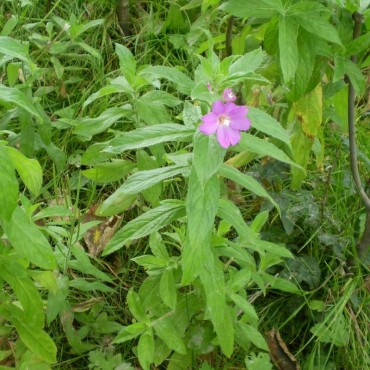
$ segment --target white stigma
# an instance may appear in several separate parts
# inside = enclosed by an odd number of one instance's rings
[[[230,125],[230,118],[227,116],[222,114],[222,115],[219,116],[218,121],[219,124],[227,127]]]

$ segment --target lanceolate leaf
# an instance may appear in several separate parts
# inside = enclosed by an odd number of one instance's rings
[[[26,62],[30,62],[30,60],[26,46],[17,40],[7,36],[0,36],[0,52],[8,57],[15,58],[19,59]]]
[[[0,84],[0,102],[3,101],[14,105],[20,108],[24,109],[35,116],[42,122],[42,118],[39,113],[34,106],[32,100],[27,97],[23,92],[16,88],[8,87]]]
[[[11,221],[3,224],[4,230],[10,242],[16,251],[27,260],[39,267],[47,269],[52,269],[56,268],[56,263],[53,251],[45,236],[38,228],[35,224],[31,222],[29,218],[21,208],[17,207],[13,213]]]
[[[133,131],[127,132],[122,135],[120,135],[110,141],[104,151],[104,152],[115,153],[122,153],[123,151],[142,148],[169,141],[190,141],[195,129],[192,127],[176,124],[167,123],[169,124],[162,124],[141,128]]]
[[[42,184],[42,178],[43,176],[41,167],[39,163],[36,159],[30,159],[28,158],[15,148],[9,147],[5,147],[12,163],[24,183],[32,194],[36,196],[40,193]]]
[[[0,308],[0,313],[14,324],[21,339],[25,346],[31,350],[36,355],[44,361],[50,364],[55,363],[57,350],[56,346],[48,334],[35,324],[32,320],[28,320],[23,311],[15,305],[5,305]]]
[[[184,216],[185,214],[185,207],[183,203],[176,201],[171,201],[167,200],[162,202],[162,205],[147,212],[126,224],[123,228],[119,230],[109,242],[104,250],[103,255],[109,254],[121,248],[130,241],[144,237],[158,230],[172,222],[174,220]]]
[[[247,133],[241,133],[241,140],[237,146],[242,150],[250,151],[255,153],[261,156],[268,156],[276,159],[280,161],[291,165],[299,169],[304,172],[303,168],[292,160],[280,149],[273,144],[267,141]]]
[[[279,206],[277,204],[266,191],[259,182],[255,180],[252,176],[242,173],[234,167],[224,164],[219,168],[218,173],[222,176],[227,178],[235,182],[244,187],[253,193],[259,196],[263,197],[267,199],[279,210]]]
[[[252,127],[272,137],[277,139],[287,145],[288,148],[291,149],[290,139],[288,133],[281,125],[278,121],[268,114],[263,111],[253,107],[248,107],[248,112],[247,117],[252,121]]]
[[[114,192],[111,196],[102,203],[97,212],[106,215],[110,214],[110,210],[112,210],[114,215],[115,205],[128,198],[128,196],[137,194],[142,191],[151,187],[159,182],[177,175],[188,172],[188,166],[175,165],[173,166],[158,168],[153,170],[139,171],[128,178],[121,187]]]
[[[299,56],[298,51],[297,41],[298,31],[298,25],[292,17],[281,16],[279,20],[279,45],[280,65],[285,83],[289,81],[293,78],[298,67]]]
[[[111,162],[99,164],[93,168],[86,170],[82,171],[82,174],[87,178],[93,181],[100,182],[112,182],[121,179],[127,175],[136,165],[132,162],[127,160],[117,160]]]
[[[4,146],[0,145],[0,206],[0,219],[8,221],[10,220],[13,212],[16,207],[18,200],[18,182],[16,177],[14,168],[11,163],[9,156]]]
[[[270,18],[284,11],[284,8],[282,4],[281,0],[229,0],[221,5],[219,8],[235,16],[240,17],[253,17]]]

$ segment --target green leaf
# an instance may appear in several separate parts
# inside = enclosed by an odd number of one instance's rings
[[[180,93],[190,96],[191,95],[191,91],[194,86],[194,82],[187,76],[184,73],[173,67],[163,66],[148,66],[141,71],[139,74],[145,78],[153,80],[154,79],[163,78],[168,80],[172,82]]]
[[[84,152],[81,158],[81,164],[88,165],[92,165],[103,162],[110,159],[110,158],[114,156],[114,154],[105,152],[102,151],[108,146],[109,142],[110,141],[106,142],[102,142],[96,143],[87,148]]]
[[[177,298],[177,292],[174,278],[172,269],[168,270],[164,270],[161,277],[160,284],[160,294],[161,298],[165,304],[173,310],[175,310],[176,306]]]
[[[327,20],[321,15],[322,13],[329,14],[329,10],[324,6],[318,2],[314,1],[300,1],[288,7],[287,14],[288,16],[292,16],[297,23],[302,27],[309,32],[314,34],[321,38],[340,45],[342,44],[337,31],[335,27]]]
[[[266,342],[263,336],[256,328],[251,325],[247,324],[243,322],[239,321],[237,324],[238,328],[243,334],[243,336],[257,347],[266,351],[268,351],[268,347]]]
[[[229,310],[226,304],[226,295],[224,277],[223,266],[212,251],[206,255],[203,263],[204,265],[199,274],[202,283],[206,294],[207,310],[213,324],[220,345],[223,353],[229,358],[233,352],[234,338],[234,329]]]
[[[291,165],[299,169],[304,172],[303,168],[290,159],[284,152],[273,144],[267,141],[260,138],[247,133],[241,132],[241,140],[238,145],[238,148],[242,150],[250,151],[257,154],[262,157],[268,156],[276,159],[280,161]]]
[[[12,214],[17,205],[18,199],[18,182],[16,177],[14,168],[11,163],[8,153],[4,146],[0,145],[0,174],[1,172],[0,181],[0,219],[7,221],[11,219]]]
[[[113,341],[113,343],[122,343],[135,338],[141,334],[146,330],[147,326],[146,324],[142,322],[138,322],[122,328],[119,332],[116,337]]]
[[[117,154],[127,150],[138,149],[169,141],[190,141],[192,136],[194,133],[194,128],[192,127],[176,124],[160,124],[142,128],[132,131],[126,132],[122,135],[120,135],[110,141],[108,145],[104,150],[104,152],[113,153]]]
[[[147,315],[146,315],[141,301],[139,295],[135,292],[133,288],[131,288],[127,294],[126,300],[130,311],[134,318],[139,321],[146,322],[148,321],[148,319]]]
[[[234,167],[224,164],[218,169],[218,174],[229,179],[238,184],[242,186],[258,196],[263,197],[269,200],[277,209],[280,213],[280,209],[277,203],[271,197],[259,182],[257,181],[251,176],[243,173]]]
[[[115,43],[115,49],[116,53],[118,56],[119,60],[120,70],[122,74],[127,80],[130,84],[133,84],[135,78],[136,70],[136,62],[135,58],[129,49],[125,46],[121,44]]]
[[[150,369],[150,365],[153,361],[154,357],[155,346],[153,334],[151,327],[148,330],[143,333],[140,337],[138,344],[138,357],[141,367],[142,365],[143,370],[148,370]]]
[[[180,174],[186,174],[188,170],[188,166],[175,165],[151,170],[137,172],[129,177],[120,188],[119,188],[107,199],[100,206],[96,212],[100,215],[105,215],[114,214],[116,205],[119,204],[130,195],[135,195],[166,179],[173,177]]]
[[[282,71],[283,77],[285,82],[292,80],[298,67],[299,59],[297,40],[298,32],[298,26],[292,17],[281,16],[279,20],[279,52],[280,66]]]
[[[29,159],[16,149],[11,147],[5,147],[8,153],[10,159],[13,165],[17,171],[22,180],[32,194],[35,196],[39,195],[42,185],[42,178],[43,176],[41,167],[39,163],[36,159]]]
[[[130,105],[126,105],[119,108],[109,108],[97,117],[94,118],[86,117],[75,119],[70,122],[74,125],[73,132],[74,134],[80,136],[84,140],[91,140],[91,137],[97,134],[105,131],[116,122],[123,117],[129,116],[133,114],[132,109]]]
[[[91,180],[96,182],[103,183],[107,182],[108,183],[113,182],[119,180],[123,178],[135,167],[134,163],[128,160],[119,160],[119,159],[111,162],[99,164],[93,168],[86,170],[82,171],[83,176]]]
[[[151,255],[142,255],[131,259],[139,265],[149,269],[156,269],[166,267],[168,263],[167,259],[163,259],[163,258]]]
[[[264,133],[286,144],[289,149],[291,149],[290,139],[287,130],[284,129],[278,121],[268,114],[261,110],[257,108],[252,107],[248,107],[248,112],[247,116],[251,121],[252,127],[259,131]]]
[[[21,264],[17,263],[14,259],[7,256],[0,256],[0,277],[7,282],[13,290],[17,298],[20,302],[24,313],[24,318],[31,321],[37,328],[42,329],[44,323],[43,302],[34,284],[28,275],[26,269]]]
[[[37,326],[37,324],[27,318],[22,310],[15,305],[3,305],[0,309],[1,314],[7,317],[15,326],[22,341],[30,350],[44,361],[50,364],[52,364],[56,362],[57,349],[54,343],[47,333]]]
[[[366,80],[359,67],[354,63],[350,60],[345,60],[344,63],[344,67],[347,75],[348,75],[357,95],[363,95],[361,94],[365,91],[366,85]]]
[[[237,307],[238,307],[244,311],[244,313],[248,319],[249,320],[258,322],[258,316],[252,304],[246,299],[242,297],[238,294],[230,294],[230,297]]]
[[[37,266],[47,269],[52,269],[56,268],[56,263],[53,251],[49,243],[42,232],[38,228],[29,218],[21,208],[16,207],[12,215],[10,222],[4,222],[3,227],[8,239],[16,251],[22,256]]]
[[[43,120],[36,108],[32,100],[26,96],[23,92],[18,89],[14,87],[7,87],[4,85],[0,84],[0,102],[3,101],[9,103],[27,111],[37,117],[40,121],[44,121]]]
[[[284,11],[284,8],[282,4],[281,0],[229,0],[222,4],[219,8],[237,17],[241,17],[243,18],[248,17],[271,18],[275,16]]]
[[[111,288],[99,281],[94,281],[90,282],[84,279],[80,278],[75,278],[69,282],[69,286],[83,292],[98,291],[110,293],[114,293],[114,289]]]
[[[172,318],[161,318],[154,322],[153,323],[154,329],[159,338],[171,349],[181,354],[185,354],[187,353],[185,345],[180,334],[176,328],[172,323]]]
[[[271,370],[273,369],[272,365],[270,361],[270,356],[266,353],[259,352],[257,355],[253,352],[250,355],[246,356],[245,361],[246,366],[247,370]]]
[[[103,253],[103,256],[109,254],[119,249],[132,240],[138,239],[148,235],[158,230],[172,222],[174,220],[184,216],[185,214],[185,208],[182,202],[167,200],[162,202],[162,205],[151,210],[145,213],[133,220],[129,222],[122,228],[118,231],[108,243]]]
[[[56,291],[49,291],[47,303],[47,308],[46,313],[48,326],[65,308],[65,303],[67,299],[68,294],[69,282],[67,276],[59,275],[56,280],[57,284],[57,288]]]
[[[217,176],[213,175],[205,184],[201,183],[193,165],[189,180],[187,202],[186,206],[188,223],[186,239],[183,251],[182,262],[183,274],[182,283],[187,284],[194,280],[202,268],[203,261],[205,257],[210,251],[211,233],[213,229],[219,195],[219,183]]]
[[[217,171],[219,167],[223,162],[226,150],[221,147],[216,139],[215,135],[208,136],[204,134],[197,130],[194,135],[194,146],[193,165],[197,174],[200,186],[203,187],[207,182]]]
[[[29,57],[27,47],[19,41],[10,37],[6,36],[0,36],[0,53],[1,53],[8,57],[12,58],[16,58],[29,63],[32,63]]]

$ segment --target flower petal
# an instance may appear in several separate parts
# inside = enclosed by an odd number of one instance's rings
[[[234,104],[235,107],[230,111],[228,113],[231,119],[236,118],[245,118],[248,112],[248,108],[245,106],[238,106]]]
[[[230,127],[235,130],[241,130],[245,131],[250,129],[251,125],[251,123],[249,119],[247,118],[231,118],[230,121]]]
[[[231,129],[230,127],[220,126],[217,130],[217,138],[219,143],[223,148],[227,148],[231,145],[236,145],[240,140],[240,132],[236,130]]]
[[[236,100],[236,96],[232,89],[230,88],[226,88],[223,92],[222,96],[224,101],[227,102],[234,102]]]
[[[199,127],[199,130],[203,133],[207,135],[209,135],[215,133],[217,129],[218,125],[218,116],[212,112],[209,112],[209,113],[205,115],[201,118],[203,122]]]
[[[216,114],[216,115],[220,115],[224,113],[225,111],[225,104],[220,100],[219,100],[214,103],[213,102],[212,108],[212,112]]]

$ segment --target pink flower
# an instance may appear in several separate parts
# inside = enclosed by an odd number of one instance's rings
[[[248,112],[248,108],[245,106],[239,106],[231,102],[224,103],[219,100],[212,105],[212,111],[205,115],[201,118],[203,122],[199,127],[199,130],[206,135],[210,135],[216,133],[217,139],[219,143],[223,148],[227,148],[232,145],[236,145],[240,140],[240,131],[245,131],[249,129],[251,125],[249,120],[246,116]]]
[[[235,94],[231,88],[226,88],[223,92],[222,97],[225,102],[234,102],[236,99],[237,98]]]

